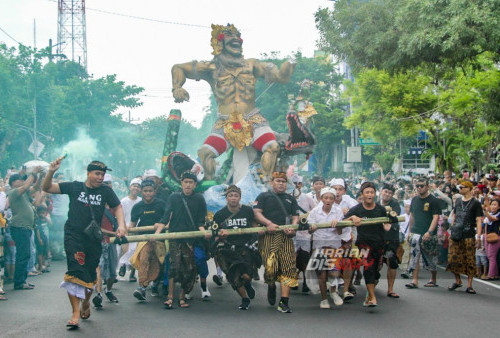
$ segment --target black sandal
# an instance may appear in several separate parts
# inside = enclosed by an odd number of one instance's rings
[[[471,294],[476,294],[476,292],[472,287],[468,287],[465,292]]]
[[[460,287],[462,287],[462,284],[453,283],[452,285],[448,287],[449,292],[450,291],[453,291]]]
[[[189,308],[190,306],[190,305],[187,301],[186,299],[180,299],[178,302],[179,307],[182,308]]]

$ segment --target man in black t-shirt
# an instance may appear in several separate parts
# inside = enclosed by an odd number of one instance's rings
[[[164,241],[150,241],[139,243],[132,259],[136,256],[134,267],[138,271],[139,287],[133,292],[134,297],[141,301],[146,300],[146,288],[151,281],[156,281],[161,274],[166,252]],[[159,234],[164,228],[160,221],[164,214],[165,210],[165,201],[156,198],[155,183],[151,180],[144,180],[141,184],[141,190],[142,200],[133,206],[131,213],[131,217],[130,228],[155,225],[155,234]],[[152,289],[152,294],[156,291]]]
[[[171,194],[167,201],[164,215],[160,221],[161,224],[167,224],[169,233],[192,231],[204,231],[205,218],[207,213],[207,208],[203,195],[194,192],[197,182],[197,178],[195,174],[191,172],[184,172],[181,176],[181,182],[182,192]],[[168,273],[169,281],[169,290],[167,299],[164,303],[167,309],[171,309],[173,305],[173,296],[176,282],[181,283],[181,291],[179,297],[179,306],[183,308],[191,306],[185,299],[186,294],[191,292],[195,283],[197,272],[200,274],[200,283],[202,288],[202,292],[209,292],[206,288],[206,277],[208,274],[208,266],[205,271],[197,271],[195,256],[195,240],[191,239],[177,239],[175,240],[169,240],[169,269]],[[206,235],[206,239],[210,238],[210,235]],[[206,266],[206,259],[203,264]]]
[[[367,296],[363,302],[363,306],[368,307],[373,307],[377,306],[377,301],[375,295],[375,287],[380,277],[379,271],[382,265],[382,258],[384,250],[384,232],[391,228],[391,223],[383,224],[367,225],[359,228],[362,219],[368,219],[388,216],[385,208],[375,202],[376,190],[374,183],[370,182],[364,182],[360,188],[360,193],[363,199],[361,203],[351,208],[345,216],[345,221],[352,221],[354,225],[358,227],[358,235],[356,244],[360,250],[364,250],[368,253],[367,257],[360,257],[363,265],[363,274],[365,281],[367,292]]]
[[[126,229],[123,211],[119,199],[110,187],[102,184],[106,171],[110,170],[103,162],[93,161],[87,166],[87,180],[83,182],[52,183],[52,179],[54,174],[59,168],[63,158],[59,158],[51,163],[47,174],[42,183],[42,189],[46,192],[53,194],[68,194],[70,201],[68,216],[64,230],[64,243],[67,260],[68,271],[66,272],[62,286],[67,289],[69,298],[72,308],[72,316],[66,326],[71,329],[79,328],[79,318],[88,319],[90,315],[90,300],[96,280],[96,270],[101,254],[101,241],[90,237],[83,232],[93,219],[100,225],[106,204],[114,211],[118,224],[116,236],[121,237],[126,234]]]
[[[274,305],[276,300],[276,287],[275,282],[279,281],[281,285],[281,298],[277,310],[284,313],[290,313],[292,312],[288,305],[288,301],[291,287],[298,286],[295,251],[294,244],[292,238],[295,234],[295,231],[291,229],[286,229],[282,232],[276,232],[279,225],[292,224],[298,224],[298,218],[299,210],[296,198],[286,193],[287,177],[285,172],[273,172],[271,182],[272,190],[267,192],[262,193],[257,197],[254,209],[256,221],[267,228],[267,232],[259,241],[259,248],[265,267],[264,279],[268,286],[268,301],[270,305]]]
[[[254,213],[251,207],[240,204],[241,196],[241,189],[235,185],[231,185],[225,190],[227,205],[223,208],[215,213],[213,220],[223,230],[220,230],[216,254],[215,258],[226,275],[227,280],[243,299],[238,309],[247,310],[250,304],[250,299],[255,298],[255,291],[251,284],[253,273],[259,260],[260,256],[257,250],[256,239],[256,235],[239,235],[227,236],[227,229],[240,229],[249,228],[255,226]]]
[[[413,198],[411,202],[410,210],[409,233],[410,233],[408,241],[411,247],[410,260],[408,271],[413,277],[412,282],[405,285],[408,289],[413,289],[418,287],[418,274],[420,266],[419,260],[422,255],[422,262],[424,267],[431,272],[431,280],[423,286],[428,287],[436,287],[438,247],[437,246],[437,235],[436,231],[439,218],[442,211],[440,201],[435,197],[429,193],[429,182],[424,178],[417,179],[416,187],[418,195]]]
[[[399,237],[399,223],[393,223],[390,230],[384,233],[384,239],[385,243],[384,250],[384,259],[387,266],[387,280],[388,286],[387,295],[391,298],[398,298],[400,297],[393,289],[398,267],[398,260],[397,253],[400,246]],[[390,183],[384,183],[380,192],[380,204],[384,207],[389,207],[399,216],[401,213],[401,208],[397,200],[396,201],[393,197],[396,188]]]

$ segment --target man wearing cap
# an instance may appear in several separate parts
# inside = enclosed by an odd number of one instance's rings
[[[287,177],[285,172],[273,172],[272,177],[271,185],[272,190],[260,194],[256,199],[254,210],[256,221],[267,228],[267,232],[259,241],[259,247],[265,269],[264,279],[268,286],[268,301],[270,305],[274,305],[276,301],[276,281],[280,282],[281,288],[281,298],[277,310],[283,313],[290,313],[292,312],[288,305],[289,296],[291,287],[298,286],[295,251],[293,241],[291,237],[295,236],[295,231],[291,229],[286,229],[277,233],[278,226],[288,224],[298,224],[298,218],[299,210],[297,202],[294,197],[286,193],[287,183]]]
[[[302,293],[306,293],[310,291],[306,282],[306,269],[310,257],[311,247],[311,236],[307,230],[297,231],[295,237],[293,238],[295,247],[296,257],[296,264],[298,271],[298,277],[302,271],[304,278],[302,289]],[[311,211],[316,205],[316,204],[309,194],[303,194],[301,190],[303,186],[303,176],[294,175],[291,182],[295,184],[295,188],[293,194],[297,201],[301,214],[305,214]],[[293,290],[298,290],[298,287],[294,287]]]
[[[168,198],[172,192],[162,185],[162,181],[160,177],[155,169],[149,169],[144,172],[143,179],[145,180],[150,179],[148,180],[152,180],[155,182],[156,198],[157,198],[167,202]]]
[[[14,289],[19,290],[24,290],[33,289],[34,285],[26,281],[28,261],[30,260],[31,252],[30,244],[35,222],[35,216],[34,207],[30,201],[29,196],[30,192],[30,188],[37,179],[37,174],[41,171],[41,167],[36,167],[31,175],[27,178],[18,174],[11,175],[9,179],[9,184],[11,188],[8,195],[8,200],[12,213],[12,219],[10,227],[11,234],[16,246],[16,260],[14,276]]]
[[[250,303],[250,299],[255,298],[255,291],[251,283],[253,277],[253,273],[261,263],[260,257],[256,243],[257,239],[255,235],[228,236],[227,229],[243,229],[256,226],[254,219],[254,213],[251,207],[240,204],[241,196],[241,189],[235,185],[230,185],[225,192],[227,204],[224,208],[216,212],[213,219],[220,229],[216,254],[216,259],[219,263],[233,289],[238,292],[242,299],[239,309],[244,310],[248,310]]]
[[[455,278],[455,282],[447,288],[450,292],[462,286],[461,275],[466,275],[468,279],[467,284],[466,293],[473,294],[477,294],[472,285],[472,281],[476,271],[475,256],[475,249],[481,248],[482,221],[483,213],[481,203],[472,196],[473,183],[469,180],[462,180],[457,187],[462,197],[457,199],[451,216],[450,237],[447,270],[453,273]]]
[[[182,191],[171,194],[167,202],[164,215],[159,223],[167,225],[169,233],[176,233],[190,231],[204,231],[205,218],[207,213],[207,209],[205,200],[202,194],[194,192],[197,182],[197,176],[193,173],[188,171],[181,174],[181,185]],[[195,257],[195,240],[191,239],[177,239],[173,240],[169,240],[169,288],[167,300],[164,303],[167,309],[173,308],[173,301],[175,286],[176,282],[181,284],[178,303],[180,307],[185,308],[189,307],[190,305],[185,298],[186,293],[190,293],[193,288],[196,279],[197,271]],[[208,266],[206,271],[199,271],[202,290],[206,292],[206,277],[208,274]],[[208,234],[206,238],[211,237]]]
[[[429,193],[429,184],[426,178],[419,178],[415,185],[418,195],[414,197],[411,202],[410,211],[409,236],[408,240],[411,248],[410,261],[408,271],[412,274],[413,280],[404,286],[410,289],[418,288],[418,274],[420,266],[420,259],[424,267],[431,272],[431,280],[423,286],[428,287],[437,287],[436,281],[437,271],[437,258],[438,254],[437,245],[437,228],[439,217],[442,211],[440,203],[438,199]]]
[[[118,224],[116,234],[118,238],[126,234],[126,229],[123,212],[119,199],[110,187],[102,184],[106,171],[110,170],[105,164],[99,161],[92,161],[87,167],[87,178],[85,182],[75,182],[53,183],[52,179],[55,172],[59,169],[62,158],[58,158],[50,164],[48,172],[43,181],[42,188],[45,192],[53,194],[68,194],[70,202],[68,217],[65,226],[64,243],[68,269],[64,277],[64,282],[60,285],[67,290],[72,310],[72,317],[66,324],[68,328],[73,329],[79,328],[79,319],[88,319],[90,315],[90,300],[96,281],[96,271],[102,251],[101,242],[98,238],[90,237],[84,231],[93,220],[100,226],[106,203],[115,213]]]
[[[131,212],[134,205],[140,202],[142,198],[138,196],[140,192],[142,180],[137,177],[130,181],[129,188],[129,194],[121,200],[121,204],[124,212],[125,223],[128,229],[132,228],[130,225],[131,219]],[[120,267],[119,274],[121,277],[125,276],[127,268],[130,269],[129,281],[133,282],[137,281],[135,274],[135,269],[130,263],[130,259],[134,253],[137,246],[136,242],[131,243],[123,244],[121,246],[121,255],[119,262]]]
[[[312,191],[307,194],[313,199],[316,207],[319,204],[321,200],[321,191],[325,186],[325,180],[323,177],[319,176],[313,176],[312,181]]]

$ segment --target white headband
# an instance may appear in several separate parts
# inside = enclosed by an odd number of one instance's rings
[[[344,180],[342,179],[334,179],[336,178],[332,179],[329,183],[330,186],[339,185],[345,188]]]
[[[335,197],[336,193],[336,190],[330,187],[326,187],[321,189],[320,196],[322,196],[327,193],[330,193],[334,195]]]

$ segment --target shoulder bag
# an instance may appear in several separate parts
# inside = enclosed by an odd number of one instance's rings
[[[84,234],[88,236],[91,239],[96,241],[97,242],[101,242],[103,239],[103,234],[100,225],[96,222],[95,217],[91,203],[90,203],[88,191],[85,185],[85,183],[83,183],[84,190],[87,196],[87,200],[89,207],[92,219],[88,226],[83,230]]]

